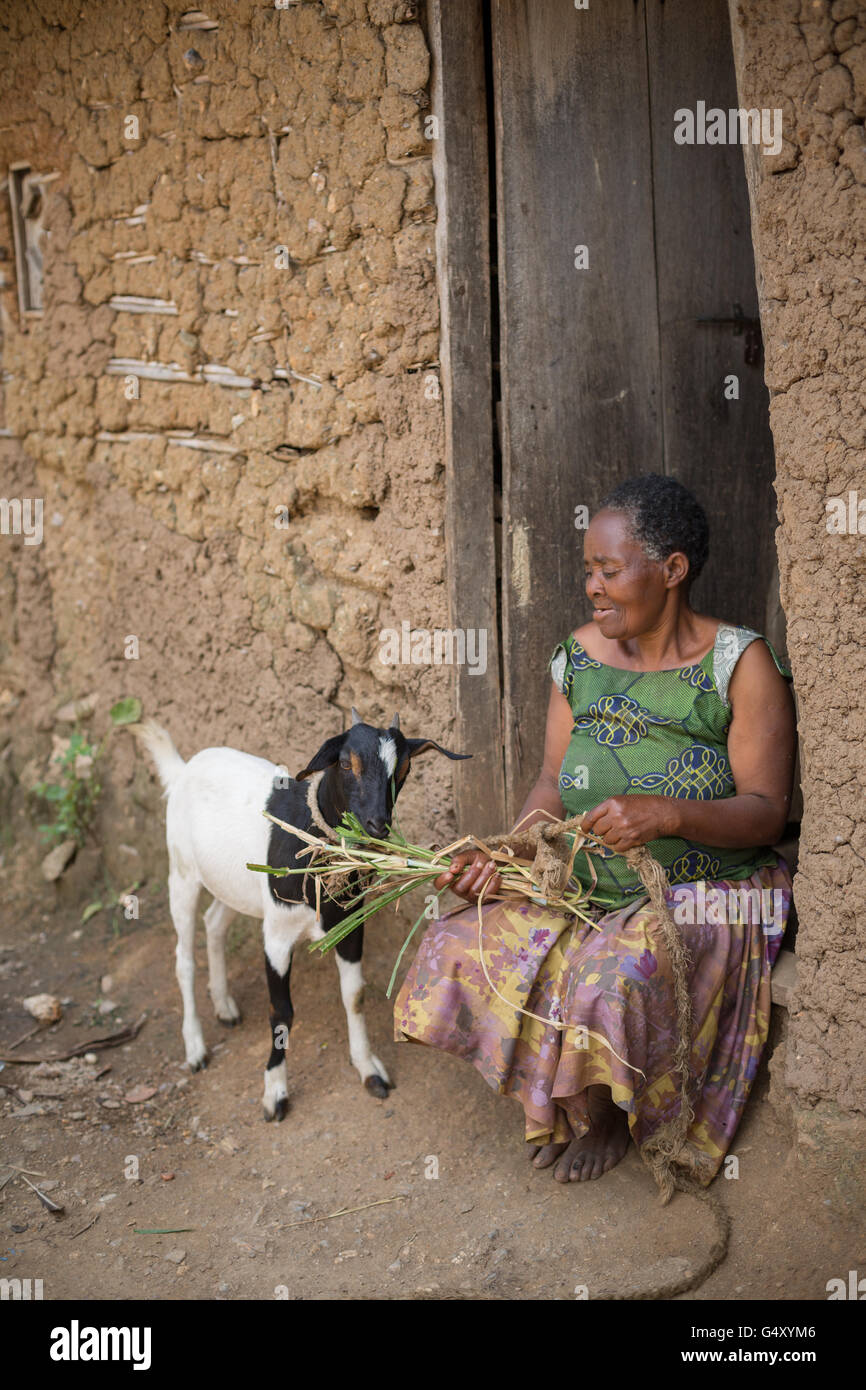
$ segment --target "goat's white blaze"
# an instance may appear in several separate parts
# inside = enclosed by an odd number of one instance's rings
[[[393,740],[390,736],[381,736],[379,742],[379,754],[381,759],[385,765],[389,779],[393,774],[396,766],[397,756],[396,747]]]

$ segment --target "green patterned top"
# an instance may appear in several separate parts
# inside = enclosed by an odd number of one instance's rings
[[[764,639],[783,677],[791,678],[767,639],[750,629],[720,625],[713,648],[700,663],[670,670],[635,671],[611,667],[591,658],[573,634],[557,645],[549,664],[554,683],[569,701],[575,722],[559,776],[560,795],[567,816],[584,813],[609,797],[642,793],[705,800],[734,796],[736,790],[726,747],[732,712],[727,696],[730,680],[740,655],[752,641]],[[672,884],[706,880],[747,878],[759,867],[777,862],[770,848],[721,849],[676,837],[650,841],[649,848],[666,870]],[[611,851],[591,858],[598,880],[591,899],[608,907],[646,892],[624,857]],[[586,888],[592,887],[592,878],[585,854],[576,856],[574,877]]]

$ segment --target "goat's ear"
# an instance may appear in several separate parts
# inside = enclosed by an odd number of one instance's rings
[[[432,749],[453,760],[461,760],[470,758],[474,755],[459,754],[442,747],[432,739],[419,739],[405,739],[407,749],[411,758]]]
[[[325,741],[304,769],[297,774],[295,780],[300,781],[315,773],[335,764],[340,754],[346,736],[344,732]]]

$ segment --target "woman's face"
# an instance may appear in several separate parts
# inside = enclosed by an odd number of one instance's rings
[[[603,510],[595,516],[585,534],[584,559],[586,593],[593,606],[592,618],[602,635],[611,640],[624,640],[641,634],[654,626],[663,611],[673,578],[680,573],[685,556],[670,557],[676,562],[652,560],[631,536],[625,516],[621,513]]]

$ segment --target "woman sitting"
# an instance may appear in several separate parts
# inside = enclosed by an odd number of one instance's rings
[[[787,824],[795,751],[795,728],[787,675],[766,638],[692,610],[688,594],[708,555],[708,520],[695,498],[674,480],[652,475],[627,482],[610,495],[586,532],[584,567],[593,617],[553,651],[543,766],[517,823],[583,814],[583,824],[608,846],[603,856],[577,854],[573,876],[590,895],[589,922],[530,903],[485,900],[500,886],[494,863],[484,853],[461,853],[435,883],[474,904],[482,888],[482,949],[492,991],[480,959],[478,905],[448,913],[429,927],[395,1003],[396,1036],[452,1052],[471,1062],[494,1089],[521,1100],[533,1163],[564,1182],[598,1178],[622,1159],[631,1136],[640,1149],[681,1110],[675,1056],[678,1037],[672,968],[656,913],[624,852],[645,844],[665,868],[672,888],[667,899],[688,951],[692,1026],[689,1092],[694,1115],[678,1162],[707,1185],[716,1173],[737,1129],[768,1034],[771,972],[790,909],[789,868],[771,848]],[[568,1025],[558,1029],[529,1014]]]

